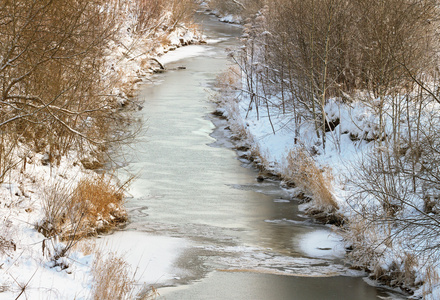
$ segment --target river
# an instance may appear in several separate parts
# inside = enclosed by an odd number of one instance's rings
[[[230,64],[225,49],[236,46],[241,29],[237,26],[220,23],[213,16],[199,15],[199,21],[208,40],[208,45],[194,45],[182,48],[162,58],[168,71],[154,76],[152,83],[144,86],[139,96],[144,100],[144,109],[139,112],[147,127],[132,147],[127,150],[127,172],[138,175],[130,189],[131,196],[126,204],[131,220],[124,230],[102,238],[108,246],[120,252],[137,269],[136,279],[158,288],[159,299],[375,299],[386,297],[399,298],[398,294],[367,284],[362,277],[366,275],[352,270],[343,262],[344,249],[338,236],[325,226],[316,224],[298,211],[298,203],[283,190],[276,181],[267,180],[260,182],[256,181],[257,172],[248,162],[239,160],[228,139],[230,134],[222,121],[209,116],[216,106],[210,101],[216,77]]]

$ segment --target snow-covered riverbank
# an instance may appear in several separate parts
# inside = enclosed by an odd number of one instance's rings
[[[326,146],[322,147],[322,138],[317,137],[313,122],[305,120],[296,127],[293,121],[293,115],[286,109],[283,113],[282,96],[277,95],[270,98],[270,106],[262,103],[258,106],[250,100],[245,80],[239,68],[233,67],[219,79],[218,109],[214,114],[226,117],[233,136],[239,140],[237,148],[244,157],[254,160],[261,169],[259,180],[270,178],[271,174],[277,175],[283,180],[281,184],[287,189],[292,197],[298,197],[305,202],[301,206],[304,213],[314,215],[322,222],[335,222],[343,226],[333,228],[346,239],[341,247],[346,249],[346,256],[350,263],[369,271],[372,278],[382,283],[410,291],[415,299],[419,298],[434,299],[438,297],[439,289],[435,273],[440,272],[434,260],[427,259],[422,252],[424,245],[410,235],[401,234],[404,226],[396,223],[394,228],[371,223],[362,214],[367,211],[374,210],[378,204],[370,197],[358,198],[361,171],[358,170],[373,154],[377,146],[374,141],[378,133],[379,117],[372,108],[358,102],[348,106],[334,100],[328,102],[325,107],[326,114],[334,127],[325,134]],[[313,165],[323,174],[323,184],[316,187],[328,190],[335,203],[330,209],[321,203],[314,186],[294,181],[299,172],[312,179],[314,175],[307,175],[307,170],[300,170],[306,163]],[[401,281],[405,272],[412,274],[413,281]],[[391,131],[392,120],[386,119],[387,130]],[[424,210],[423,203],[414,204],[415,209]],[[305,156],[298,155],[296,151],[307,151]],[[414,240],[414,246],[409,245],[408,239]],[[408,210],[406,214],[409,220],[412,212]],[[337,214],[336,219],[331,216]]]
[[[48,219],[48,212],[59,211],[61,220],[70,218],[60,201],[72,193],[81,181],[99,181],[103,177],[89,168],[95,168],[95,162],[92,155],[90,161],[79,161],[75,152],[61,157],[58,164],[51,164],[46,153],[36,153],[24,144],[20,144],[12,159],[18,162],[10,171],[0,186],[0,299],[92,299],[98,284],[102,284],[103,273],[112,271],[97,268],[103,264],[114,264],[121,268],[116,270],[126,282],[128,291],[132,296],[144,287],[136,285],[135,262],[125,262],[119,258],[125,255],[102,243],[95,244],[94,239],[83,238],[78,244],[74,236],[79,235],[76,227],[66,229],[62,226],[73,226],[74,222],[62,221],[60,230],[67,230],[73,237],[61,242],[58,236],[46,238],[41,232],[55,230]],[[153,34],[143,36],[132,32],[129,26],[131,21],[129,16],[121,26],[118,38],[109,45],[105,59],[108,67],[102,78],[110,82],[116,81],[109,93],[117,97],[122,108],[133,98],[142,82],[148,81],[151,74],[160,68],[157,59],[163,64],[176,58],[176,54],[162,61],[163,55],[183,46],[204,42],[195,25],[185,26],[178,24],[170,34],[165,25]],[[150,241],[157,246],[146,256],[160,257],[159,262],[140,265],[156,283],[167,279],[162,275],[172,262],[180,244],[170,239]],[[96,223],[89,225],[97,228],[111,227],[123,221],[127,216],[122,202],[109,204],[110,215],[97,216]],[[105,182],[118,187],[118,183],[110,176],[105,176]],[[160,249],[165,243],[172,251],[165,253]],[[50,197],[55,198],[54,202],[47,201]],[[79,215],[79,223],[84,218]],[[100,168],[101,164],[97,162],[96,166]],[[113,258],[111,251],[116,253]],[[188,54],[182,53],[180,57]]]

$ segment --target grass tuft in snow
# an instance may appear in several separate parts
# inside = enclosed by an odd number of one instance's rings
[[[112,253],[105,257],[100,253],[96,253],[95,260],[92,268],[92,272],[94,280],[94,285],[92,299],[98,300],[99,299],[106,299],[110,300],[117,299],[128,299],[134,287],[134,281],[130,276],[130,269],[128,264],[121,258]]]
[[[293,183],[300,188],[313,196],[315,206],[320,209],[327,212],[333,212],[338,209],[338,205],[331,191],[332,177],[330,171],[326,169],[322,170],[316,165],[312,157],[307,152],[305,149],[299,147],[291,149],[287,157],[287,163],[283,175],[284,179],[289,182]]]
[[[37,230],[47,237],[59,236],[63,240],[74,240],[89,235],[107,231],[120,223],[124,223],[127,219],[126,213],[123,207],[123,189],[117,188],[108,177],[102,175],[94,177],[85,177],[77,182],[76,187],[72,188],[70,184],[63,181],[58,181],[47,187],[43,203],[44,220],[37,225]]]
[[[101,252],[95,250],[95,257],[92,269],[93,280],[94,280],[91,299],[98,300],[104,299],[109,300],[124,300],[129,299],[148,300],[155,299],[159,295],[157,291],[154,287],[138,287],[136,283],[135,276],[131,271],[131,265],[114,253],[104,254]]]

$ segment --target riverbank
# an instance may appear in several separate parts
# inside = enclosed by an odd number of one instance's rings
[[[81,156],[74,150],[53,159],[52,148],[39,152],[19,140],[19,146],[9,157],[14,163],[3,178],[0,187],[0,299],[17,299],[21,298],[42,299],[109,299],[122,292],[127,297],[132,297],[144,288],[137,286],[130,266],[120,257],[109,253],[103,245],[95,246],[95,241],[86,237],[113,230],[127,221],[128,217],[125,207],[124,192],[128,183],[120,182],[107,167],[118,147],[118,143],[102,146],[91,143]],[[204,42],[195,25],[178,23],[170,30],[172,19],[161,19],[153,33],[139,34],[134,32],[132,14],[121,21],[117,35],[107,47],[104,59],[106,68],[101,72],[101,79],[107,87],[108,98],[117,99],[112,104],[113,119],[125,124],[135,121],[129,115],[141,108],[140,103],[133,101],[139,86],[150,79],[152,75],[164,67],[160,62],[161,55],[187,45]],[[125,134],[122,126],[117,125],[113,135]],[[115,295],[106,295],[105,288],[113,289]],[[4,168],[4,161],[0,156],[0,166]]]
[[[218,94],[213,98],[219,108],[212,114],[227,120],[232,139],[236,140],[236,149],[239,156],[252,161],[261,170],[256,180],[261,181],[275,177],[281,180],[281,186],[287,190],[291,197],[303,202],[300,206],[302,212],[325,224],[332,224],[335,231],[344,237],[347,261],[354,267],[368,271],[372,280],[404,291],[411,298],[435,299],[437,290],[435,265],[420,265],[415,258],[420,252],[418,248],[407,248],[401,237],[397,236],[388,242],[381,229],[370,224],[359,213],[360,207],[368,208],[369,202],[360,203],[353,200],[356,190],[350,183],[359,175],[356,170],[360,163],[374,148],[374,144],[367,139],[355,137],[373,135],[371,127],[376,121],[373,113],[361,105],[345,110],[335,102],[330,102],[326,107],[327,113],[332,120],[338,116],[342,129],[335,129],[334,135],[329,129],[325,151],[320,145],[312,123],[304,122],[297,130],[291,123],[291,115],[282,112],[282,104],[271,102],[270,109],[264,105],[257,107],[244,90],[241,70],[236,66],[231,68],[218,79]],[[383,244],[373,250],[368,241]]]

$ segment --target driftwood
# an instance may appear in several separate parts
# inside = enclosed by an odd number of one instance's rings
[[[150,59],[158,63],[160,67],[161,70],[165,70],[165,68],[163,64],[161,63],[160,62],[160,61],[155,58],[152,58]]]

